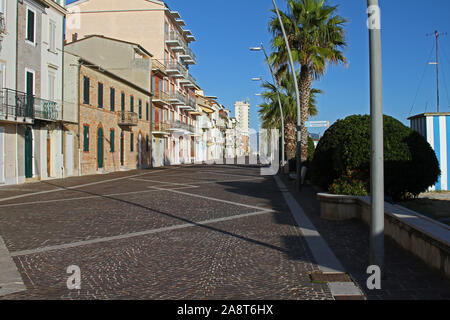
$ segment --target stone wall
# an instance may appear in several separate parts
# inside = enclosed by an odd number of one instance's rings
[[[450,227],[401,206],[385,203],[385,235],[390,237],[403,248],[414,254],[428,265],[450,279]],[[343,220],[355,218],[362,219],[366,224],[370,224],[371,216],[371,206],[369,197],[338,196],[318,193],[317,197],[321,204],[321,217],[326,219],[335,220]]]

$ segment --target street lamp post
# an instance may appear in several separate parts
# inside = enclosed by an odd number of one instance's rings
[[[280,95],[280,89],[271,65],[269,61],[269,58],[265,49],[263,45],[263,43],[262,42],[260,47],[254,47],[249,49],[253,51],[258,51],[262,50],[265,56],[267,64],[268,64],[273,79],[274,85],[276,89],[278,101],[280,112],[281,121],[282,139],[282,173],[284,173],[285,159],[285,135],[284,116]],[[263,80],[261,79],[257,79],[261,81]]]
[[[294,80],[294,85],[296,94],[297,106],[297,145],[296,168],[296,185],[298,190],[300,191],[302,187],[301,184],[301,173],[302,169],[301,156],[301,107],[300,96],[294,62],[292,56],[288,40],[282,19],[275,0],[272,0],[282,31],[286,47],[288,53],[292,76]]]
[[[382,69],[381,46],[381,28],[380,9],[378,4],[378,0],[367,0],[368,12],[369,16],[368,21],[370,44],[370,86],[371,92],[370,96],[371,108],[371,215],[370,238],[370,261],[371,265],[376,265],[382,268],[384,264],[384,165],[383,142],[383,116],[382,93]]]

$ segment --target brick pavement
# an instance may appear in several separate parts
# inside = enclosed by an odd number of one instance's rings
[[[310,251],[272,178],[260,178],[258,169],[226,166],[189,166],[189,167],[115,173],[111,175],[85,177],[2,188],[0,198],[18,196],[38,190],[53,191],[4,201],[0,200],[0,234],[16,264],[27,290],[2,297],[0,299],[333,299],[326,284],[311,283],[307,272],[318,271]],[[81,290],[69,291],[66,286],[67,275],[66,268],[70,265],[78,265],[81,270]],[[8,189],[26,188],[22,192]],[[62,187],[70,189],[55,190]]]

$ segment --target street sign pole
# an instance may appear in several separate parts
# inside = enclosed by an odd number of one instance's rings
[[[381,21],[380,10],[378,0],[367,0],[368,10],[368,23],[370,43],[370,88],[371,92],[370,96],[371,110],[371,215],[370,238],[370,261],[371,265],[377,265],[383,271],[384,261],[384,165],[383,142],[383,116],[382,93],[382,72],[381,39]]]

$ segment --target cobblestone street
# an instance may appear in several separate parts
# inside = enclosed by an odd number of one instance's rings
[[[333,299],[326,284],[312,283],[307,273],[318,270],[311,253],[283,199],[273,177],[260,177],[258,168],[223,166],[186,166],[143,171],[121,172],[112,174],[48,181],[0,189],[0,235],[20,274],[26,290],[0,297],[2,299]],[[79,266],[81,271],[81,290],[69,290],[66,284],[68,277],[67,268],[72,265]]]

